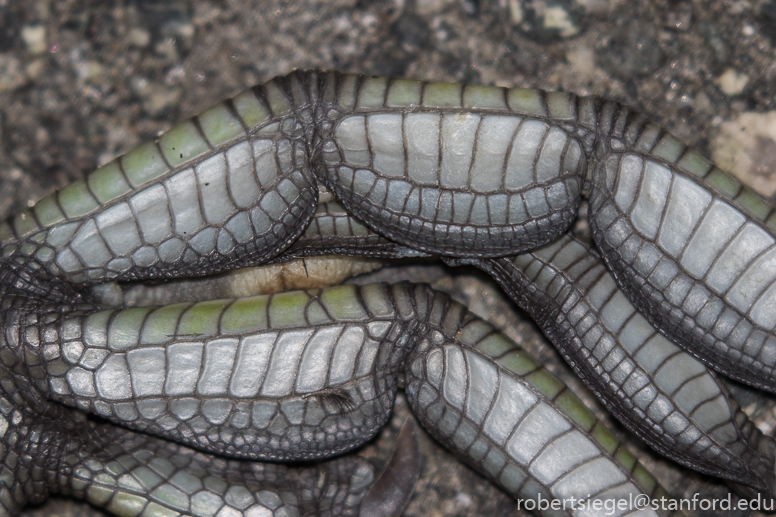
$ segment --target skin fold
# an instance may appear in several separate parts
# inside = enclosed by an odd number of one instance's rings
[[[741,494],[774,496],[774,445],[748,419],[708,367],[772,392],[774,346],[770,283],[762,281],[774,242],[770,205],[640,115],[616,103],[564,93],[410,81],[319,72],[293,72],[219,104],[1,223],[0,295],[4,480],[0,500],[8,516],[54,492],[83,498],[118,515],[399,515],[411,483],[377,481],[371,466],[344,457],[298,470],[255,461],[308,461],[340,455],[368,441],[387,420],[398,387],[403,387],[418,419],[437,439],[512,495],[522,499],[660,499],[665,492],[569,390],[508,339],[439,292],[413,284],[352,286],[233,298],[218,293],[188,302],[183,294],[207,285],[192,279],[266,263],[325,255],[346,255],[369,259],[442,257],[451,264],[468,263],[483,268],[533,317],[584,381],[621,421],[656,450],[691,468],[729,480]],[[566,236],[585,194],[589,197],[591,229],[601,256]],[[111,282],[168,282],[178,286],[122,291]],[[408,457],[406,439],[396,457]]]

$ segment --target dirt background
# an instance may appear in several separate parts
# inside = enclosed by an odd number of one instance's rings
[[[316,68],[421,79],[557,89],[609,97],[641,109],[687,143],[733,168],[771,197],[776,151],[776,95],[776,2],[769,0],[447,0],[205,1],[0,0],[0,216],[7,216],[203,109],[252,85],[297,68]],[[515,502],[423,437],[425,468],[406,516],[515,515]],[[524,346],[539,340],[531,323],[513,323],[513,310],[499,295],[481,286],[479,277],[465,276],[456,283],[442,270],[424,268],[419,274],[457,292],[460,297],[501,324]],[[673,494],[725,495],[725,486],[659,460],[641,448],[642,459]],[[25,516],[92,516],[104,514],[81,503],[57,500],[26,512]],[[736,393],[764,430],[772,434],[774,418],[770,402],[760,395],[737,389]],[[395,423],[377,443],[362,453],[377,459],[384,458],[407,407],[400,404]],[[726,147],[747,151],[737,159],[713,151]],[[561,369],[547,350],[544,355],[555,370]]]

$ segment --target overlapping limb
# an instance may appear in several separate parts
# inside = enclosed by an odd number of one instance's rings
[[[500,259],[466,260],[491,274],[516,303],[530,314],[576,372],[619,420],[659,452],[693,469],[757,488],[772,498],[774,491],[774,463],[776,459],[776,442],[760,432],[742,411],[725,386],[704,365],[656,331],[626,298],[595,252],[569,235],[539,249],[513,257]]]
[[[594,239],[620,286],[638,308],[662,332],[713,368],[732,378],[767,391],[776,391],[776,302],[774,267],[776,252],[776,230],[773,206],[758,195],[656,125],[637,118],[626,108],[611,103],[601,116],[603,134],[607,135],[597,150],[597,164],[592,173],[590,221]]]

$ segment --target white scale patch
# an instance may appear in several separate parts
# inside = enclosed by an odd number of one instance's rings
[[[535,404],[538,399],[534,393],[509,375],[505,374],[501,376],[497,397],[486,419],[483,428],[483,433],[496,443],[503,446],[513,430],[525,413]]]
[[[174,223],[175,233],[180,236],[192,235],[204,226],[204,219],[200,210],[200,206],[197,182],[192,169],[187,169],[174,175],[165,182],[170,201],[170,206],[175,218]]]
[[[442,154],[440,186],[444,188],[459,189],[467,188],[469,183],[469,172],[473,158],[476,133],[481,119],[479,115],[464,113],[456,114],[444,114],[442,122],[441,138],[442,144]]]
[[[755,223],[747,222],[717,259],[709,271],[706,284],[717,294],[723,294],[746,268],[761,252],[774,245],[774,238]]]
[[[557,411],[545,403],[540,403],[531,409],[516,429],[507,443],[507,451],[513,459],[522,465],[528,465],[533,459],[554,437],[564,433],[571,428],[571,424]]]
[[[278,397],[291,395],[302,351],[313,333],[313,329],[303,329],[283,332],[279,335],[274,345],[269,367],[262,385],[261,395],[268,397]]]
[[[465,353],[467,361],[468,375],[470,380],[469,395],[466,402],[465,415],[472,420],[478,425],[482,423],[490,406],[497,389],[499,376],[495,365],[478,354],[468,350]]]
[[[311,393],[323,389],[326,385],[327,375],[332,351],[343,328],[342,326],[327,326],[316,330],[302,356],[296,386],[297,393]]]
[[[102,366],[95,374],[95,381],[98,392],[103,399],[108,400],[127,400],[131,398],[131,380],[124,354],[116,354],[109,357]]]
[[[575,466],[585,461],[600,455],[602,453],[593,442],[577,429],[558,438],[548,445],[531,464],[529,470],[538,480],[546,485],[550,485],[561,476],[573,470]]]
[[[674,179],[657,242],[665,250],[667,254],[675,258],[679,256],[705,210],[712,200],[711,194],[689,179],[677,175]]]
[[[657,234],[670,187],[672,174],[667,168],[652,161],[647,161],[640,188],[639,194],[631,215],[631,219],[634,226],[643,236],[649,239],[654,239]]]
[[[515,142],[507,162],[504,184],[505,188],[515,190],[523,189],[535,182],[534,161],[549,126],[544,122],[533,120],[527,120],[522,124],[515,137]]]
[[[240,208],[246,208],[254,205],[260,194],[260,190],[256,180],[249,141],[245,141],[231,147],[226,152],[226,157],[228,172],[229,192],[234,200]]]
[[[365,117],[361,116],[346,117],[337,127],[335,131],[335,138],[343,153],[343,158],[345,162],[353,166],[368,167],[371,163],[371,156],[367,139],[366,122]]]
[[[230,384],[230,395],[241,398],[251,398],[257,395],[268,365],[273,346],[277,336],[277,332],[265,332],[242,337],[237,354],[235,367]]]
[[[439,136],[441,115],[425,113],[407,114],[404,124],[404,129],[407,141],[408,176],[412,181],[421,185],[432,186],[437,186],[439,182]]]
[[[168,358],[165,387],[165,395],[169,396],[186,395],[190,395],[194,394],[195,386],[201,370],[202,357],[204,346],[202,342],[183,342],[170,345],[167,349]]]
[[[137,225],[129,206],[125,201],[107,209],[95,217],[96,224],[113,254],[119,256],[125,256],[138,247],[141,243]]]
[[[353,374],[355,370],[355,363],[365,339],[365,331],[362,326],[348,326],[339,338],[331,361],[329,375],[329,385],[334,386],[348,382],[353,378]]]
[[[198,164],[195,169],[200,189],[205,218],[211,225],[222,225],[237,209],[231,202],[226,184],[227,174],[227,165],[224,153],[219,153]]]
[[[536,166],[536,181],[539,183],[546,183],[556,178],[561,171],[561,158],[568,140],[567,134],[562,130],[556,127],[552,127],[544,141],[541,150]]]
[[[466,367],[463,354],[459,346],[445,346],[445,374],[443,391],[444,399],[460,412],[463,408],[463,403],[467,382]]]
[[[372,147],[373,169],[379,171],[381,175],[389,177],[405,177],[405,161],[402,116],[401,114],[380,114],[367,116],[368,137]]]
[[[238,339],[234,338],[222,338],[206,342],[204,359],[203,370],[197,386],[197,394],[209,396],[220,395],[225,395],[227,391],[227,384],[234,365],[234,358],[238,343]]]
[[[165,370],[165,353],[163,348],[159,347],[152,348],[141,348],[127,352],[127,361],[129,368],[132,384],[133,391],[136,397],[153,396],[159,396],[163,394],[164,377],[158,374]]]
[[[739,212],[720,200],[714,200],[702,220],[690,241],[686,246],[683,254],[680,259],[680,263],[691,275],[697,279],[703,278],[714,260],[718,257],[721,250],[730,240],[745,222],[744,216]]]
[[[172,236],[172,227],[167,195],[164,188],[160,185],[155,185],[130,198],[129,203],[133,210],[144,240],[146,243],[156,244]]]
[[[502,187],[506,162],[520,119],[516,117],[500,116],[485,116],[482,121],[477,138],[477,150],[471,170],[470,184],[474,191],[484,193],[493,192]]]
[[[623,471],[614,464],[610,459],[602,457],[595,459],[580,466],[565,476],[553,487],[552,492],[557,498],[566,499],[572,497],[587,498],[588,494],[593,495],[605,488],[618,485],[627,479]]]

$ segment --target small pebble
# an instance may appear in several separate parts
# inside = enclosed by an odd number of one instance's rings
[[[456,501],[461,507],[467,508],[471,506],[473,502],[472,498],[469,494],[465,492],[461,492],[456,495]]]
[[[776,110],[764,113],[744,112],[733,120],[720,124],[719,131],[712,144],[712,159],[722,168],[734,174],[761,194],[768,197],[776,194],[776,184],[773,180],[775,172],[773,165],[776,161]]]
[[[556,30],[561,37],[562,38],[568,38],[574,36],[579,33],[579,28],[575,23],[568,11],[562,7],[558,6],[554,6],[546,8],[544,15],[544,30]]]
[[[138,48],[145,48],[150,44],[151,40],[151,33],[143,28],[138,27],[134,27],[128,32],[127,38],[130,44]]]
[[[663,14],[663,25],[667,28],[676,31],[683,32],[689,30],[692,24],[693,14],[693,7],[692,2],[685,0],[669,0]]]
[[[510,16],[510,21],[513,25],[517,25],[521,24],[524,20],[525,14],[523,10],[522,5],[520,0],[510,0],[508,5]]]
[[[22,28],[21,33],[21,37],[28,52],[34,55],[45,53],[47,49],[46,36],[46,28],[42,25],[27,25]]]
[[[83,61],[81,62],[75,62],[74,67],[79,79],[83,81],[88,81],[98,79],[104,75],[104,71],[102,65],[96,61]]]
[[[581,8],[572,0],[509,0],[508,5],[510,23],[528,36],[538,41],[547,41],[570,38],[580,33],[582,29]]]
[[[576,3],[584,9],[587,14],[605,14],[611,12],[615,5],[622,2],[624,0],[576,0]]]
[[[24,73],[20,60],[9,54],[0,53],[0,92],[11,91],[23,86],[27,83],[27,78]]]
[[[437,14],[445,10],[451,4],[455,3],[455,0],[416,0],[415,5],[415,10],[418,15],[427,16]]]
[[[567,60],[575,70],[578,76],[585,80],[589,80],[593,78],[596,69],[595,56],[594,50],[587,46],[581,45],[583,46],[576,46],[570,50],[566,55]]]
[[[638,19],[633,19],[628,23],[608,33],[608,44],[604,48],[596,50],[596,60],[599,66],[614,76],[629,80],[634,76],[650,76],[665,63],[666,56],[658,41],[658,32],[653,25]]]
[[[34,81],[42,77],[46,70],[46,58],[38,58],[26,64],[26,74],[29,79]]]
[[[749,82],[750,78],[747,74],[743,73],[729,67],[715,82],[720,88],[722,92],[729,96],[740,95]]]

